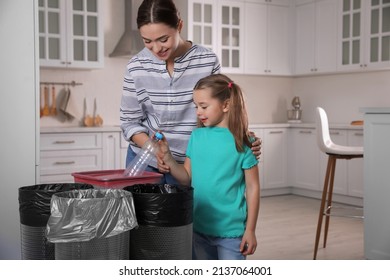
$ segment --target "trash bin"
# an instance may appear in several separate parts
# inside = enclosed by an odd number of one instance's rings
[[[137,226],[137,222],[134,207],[133,197],[131,193],[118,189],[90,189],[70,192],[64,192],[53,195],[51,205],[51,215],[47,223],[46,232],[48,241],[55,244],[55,259],[64,260],[119,260],[129,259],[129,231]]]
[[[193,196],[193,188],[163,184],[138,184],[126,187],[123,189],[133,194],[134,203],[137,219],[139,226],[130,231],[130,259],[156,260],[167,259],[171,260],[186,259],[192,259],[192,250]]]
[[[60,184],[44,184],[20,187],[18,200],[19,200],[20,227],[21,235],[21,258],[24,260],[53,260],[55,257],[54,248],[54,244],[48,243],[45,234],[46,225],[50,215],[50,204],[52,196],[53,195],[59,192],[68,191],[79,189],[91,189],[94,187],[89,184],[62,183]]]

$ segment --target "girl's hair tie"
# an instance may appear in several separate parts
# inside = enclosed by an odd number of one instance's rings
[[[233,82],[229,82],[228,84],[228,88],[232,88]]]

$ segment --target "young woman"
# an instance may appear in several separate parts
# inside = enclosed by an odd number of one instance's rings
[[[214,74],[201,79],[194,88],[193,99],[196,107],[199,127],[192,132],[187,149],[184,164],[179,164],[173,157],[167,139],[160,141],[160,149],[158,156],[160,171],[166,172],[166,165],[180,184],[194,187],[194,222],[193,255],[194,259],[245,259],[247,255],[255,253],[257,245],[255,231],[259,208],[260,185],[256,158],[251,151],[251,139],[248,135],[248,121],[242,92],[239,86],[223,74]]]
[[[217,56],[210,50],[183,39],[180,34],[183,27],[183,22],[175,5],[171,0],[144,0],[138,10],[137,23],[139,31],[144,43],[145,48],[132,58],[129,62],[125,73],[120,111],[120,120],[124,138],[130,142],[126,162],[126,167],[148,138],[158,130],[162,130],[170,143],[173,156],[179,162],[184,162],[185,152],[191,132],[196,126],[196,115],[192,97],[192,90],[198,80],[208,75],[220,72],[220,66]],[[253,149],[256,155],[260,156],[260,140],[256,140]],[[157,172],[157,163],[154,159],[147,170]],[[170,174],[166,172],[164,181],[171,184],[175,183]]]

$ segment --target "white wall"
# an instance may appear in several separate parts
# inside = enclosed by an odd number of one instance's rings
[[[251,75],[229,75],[234,81],[240,85],[244,92],[246,99],[246,104],[250,123],[279,123],[287,121],[287,114],[286,110],[291,102],[293,86],[293,78],[289,77],[271,77]]]
[[[293,82],[293,95],[300,96],[303,112],[302,118],[304,122],[315,122],[315,107],[320,106],[324,108],[327,112],[330,123],[349,123],[354,120],[363,120],[363,114],[358,110],[363,107],[390,107],[390,70],[384,71],[360,73],[356,73],[332,75],[327,75],[315,77],[307,77],[295,78]]]
[[[0,36],[1,40],[0,65],[0,83],[1,87],[0,120],[1,133],[0,142],[1,167],[0,172],[0,259],[20,259],[21,255],[20,238],[20,228],[18,194],[18,189],[23,186],[34,185],[36,181],[36,161],[37,135],[39,128],[37,121],[36,86],[38,68],[35,58],[35,38],[34,23],[36,14],[34,11],[37,1],[25,0],[1,0],[0,5]]]

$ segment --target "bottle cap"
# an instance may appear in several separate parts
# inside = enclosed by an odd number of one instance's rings
[[[158,132],[156,132],[154,136],[157,140],[162,140],[163,138],[163,137],[162,133]]]

